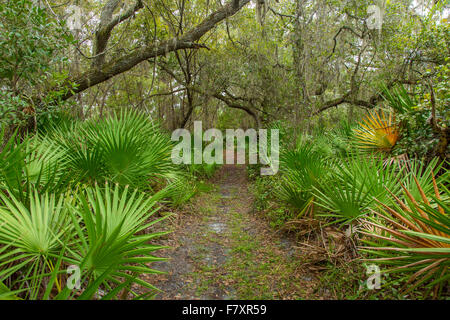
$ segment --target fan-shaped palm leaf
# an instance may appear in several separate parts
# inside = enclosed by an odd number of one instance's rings
[[[392,114],[389,114],[387,118],[383,111],[378,112],[372,112],[359,124],[361,128],[355,129],[354,128],[356,143],[362,151],[389,152],[395,145],[399,138],[399,129],[393,118]]]

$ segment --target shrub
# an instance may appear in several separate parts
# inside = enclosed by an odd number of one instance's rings
[[[366,220],[367,228],[361,233],[368,236],[364,241],[368,246],[361,248],[366,252],[380,258],[368,259],[373,262],[393,267],[384,271],[388,273],[402,273],[401,279],[405,282],[403,289],[405,294],[422,284],[429,288],[434,288],[435,298],[450,278],[448,271],[450,264],[450,220],[448,216],[449,208],[449,191],[444,184],[438,184],[432,175],[433,190],[434,195],[427,194],[421,186],[419,180],[414,178],[416,186],[420,193],[420,197],[414,197],[408,189],[403,185],[404,201],[392,194],[394,204],[388,205],[378,200],[379,209],[372,211],[375,216]]]
[[[9,198],[4,194],[0,194],[5,207],[0,207],[0,282],[9,284],[15,294],[28,299],[90,299],[101,290],[105,292],[104,299],[111,299],[128,290],[133,283],[137,283],[155,292],[156,288],[138,277],[144,273],[159,273],[146,265],[161,258],[153,256],[153,252],[162,247],[150,243],[156,238],[167,233],[163,232],[148,232],[149,228],[164,218],[149,220],[156,211],[155,202],[165,195],[159,193],[150,198],[146,195],[135,191],[130,194],[127,187],[122,192],[117,184],[112,190],[107,183],[105,188],[89,187],[82,192],[73,192],[64,197],[57,198],[53,195],[47,193],[40,195],[35,191],[29,209],[13,197]],[[66,278],[66,268],[70,265],[79,266],[81,273],[81,291],[71,290],[62,283]]]
[[[302,213],[311,208],[315,198],[314,189],[322,186],[328,175],[330,167],[328,163],[324,157],[316,151],[313,151],[311,146],[304,145],[300,145],[297,149],[284,152],[281,156],[280,161],[281,165],[280,168],[283,175],[282,182],[278,194],[279,198],[285,201]]]

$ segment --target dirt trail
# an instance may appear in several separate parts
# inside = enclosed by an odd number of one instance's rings
[[[252,199],[248,189],[245,166],[224,165],[211,181],[214,190],[198,195],[185,211],[179,214],[174,224],[176,229],[163,243],[171,247],[158,254],[167,257],[169,261],[153,263],[151,267],[168,273],[161,275],[150,275],[147,280],[162,291],[155,299],[212,299],[216,300],[237,299],[298,299],[311,297],[314,280],[311,275],[303,275],[300,271],[299,260],[294,257],[294,244],[290,239],[274,234],[265,221],[251,212]]]

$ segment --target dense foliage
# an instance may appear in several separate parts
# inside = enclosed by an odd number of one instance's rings
[[[187,171],[173,165],[170,158],[172,143],[147,116],[128,112],[100,119],[92,119],[86,122],[74,122],[70,126],[48,129],[46,133],[24,138],[23,142],[17,142],[15,133],[7,142],[0,154],[0,280],[10,289],[2,294],[2,298],[14,296],[31,299],[89,299],[95,296],[106,299],[126,297],[133,283],[146,287],[149,297],[155,293],[156,288],[139,278],[140,274],[158,272],[146,266],[149,262],[162,260],[151,253],[161,247],[151,242],[166,233],[163,229],[155,232],[152,226],[168,216],[154,217],[158,210],[158,204],[162,201],[177,205],[190,199],[196,192],[194,177]],[[79,266],[84,291],[71,291],[65,284],[68,277],[66,269],[70,266]]]
[[[156,261],[160,238],[166,233],[161,206],[174,210],[189,201],[213,176],[220,164],[174,165],[171,159],[171,131],[180,128],[192,129],[194,121],[202,121],[204,128],[277,129],[280,134],[280,175],[259,177],[261,164],[248,167],[255,195],[254,207],[278,230],[294,230],[304,243],[319,238],[329,264],[339,265],[330,253],[334,249],[325,244],[325,233],[330,230],[352,244],[352,261],[370,261],[381,266],[384,273],[394,275],[382,286],[400,289],[402,299],[418,289],[422,297],[440,298],[449,292],[449,208],[450,100],[450,34],[447,1],[392,0],[375,4],[382,14],[375,29],[368,16],[374,1],[294,0],[230,0],[224,1],[194,0],[94,0],[76,1],[0,0],[0,299],[116,299],[152,297],[158,290],[140,276],[159,272],[150,266]],[[68,270],[75,266],[80,269],[82,289],[71,291]],[[132,290],[134,284],[146,289],[143,295]]]

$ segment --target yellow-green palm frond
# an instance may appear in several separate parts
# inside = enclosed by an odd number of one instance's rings
[[[364,150],[389,152],[395,145],[399,138],[399,129],[392,114],[387,115],[382,111],[378,112],[371,112],[363,121],[359,123],[360,128],[354,129],[356,142],[359,147]]]

